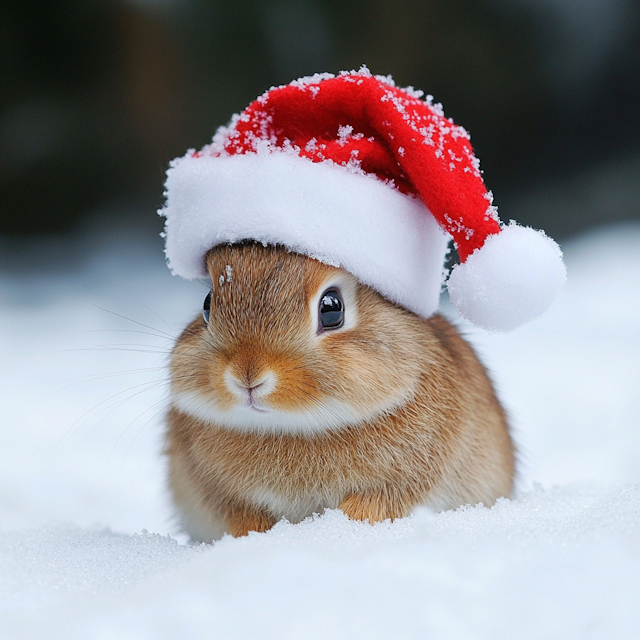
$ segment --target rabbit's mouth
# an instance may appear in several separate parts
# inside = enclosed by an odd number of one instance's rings
[[[229,389],[240,403],[241,407],[260,413],[268,413],[272,410],[262,402],[262,397],[270,394],[275,386],[274,376],[271,374],[264,377],[263,381],[249,386],[241,385],[236,382],[227,382]]]
[[[271,410],[264,406],[258,403],[251,395],[248,402],[245,406],[250,409],[259,413],[269,413]]]

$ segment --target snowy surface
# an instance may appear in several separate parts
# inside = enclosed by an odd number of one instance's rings
[[[0,638],[157,639],[208,638],[559,638],[627,639],[640,636],[640,258],[640,226],[629,225],[593,233],[564,246],[569,274],[568,285],[549,314],[509,335],[488,335],[469,327],[466,331],[490,369],[511,416],[520,453],[519,491],[515,500],[439,514],[421,510],[409,519],[374,526],[349,521],[337,510],[296,526],[281,522],[271,532],[189,548],[175,531],[164,489],[161,420],[166,380],[163,365],[172,337],[201,306],[207,286],[172,279],[163,263],[160,242],[125,231],[102,231],[70,241],[61,240],[56,252],[37,246],[14,252],[0,243],[5,266],[20,258],[24,269],[0,272]]]

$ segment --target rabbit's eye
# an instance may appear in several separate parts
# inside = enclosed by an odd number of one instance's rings
[[[206,323],[208,324],[209,323],[210,313],[211,299],[212,295],[212,291],[210,291],[207,295],[204,301],[203,308],[203,317]]]
[[[321,297],[319,305],[319,312],[321,325],[325,329],[335,329],[341,327],[344,321],[344,304],[339,292],[335,290],[328,290]]]

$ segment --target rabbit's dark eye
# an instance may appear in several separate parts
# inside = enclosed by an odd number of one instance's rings
[[[212,291],[210,291],[207,295],[204,301],[203,308],[203,315],[204,319],[207,324],[209,323],[210,313],[211,299],[212,295]]]
[[[320,300],[319,307],[320,322],[323,329],[335,329],[341,327],[344,322],[344,304],[339,292],[333,289],[325,291]]]

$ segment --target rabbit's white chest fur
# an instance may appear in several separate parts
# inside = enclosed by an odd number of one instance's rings
[[[258,411],[248,407],[236,406],[229,410],[221,410],[213,398],[202,393],[186,391],[173,393],[172,404],[182,412],[206,423],[245,432],[249,431],[267,433],[300,434],[305,435],[321,433],[360,423],[368,417],[360,413],[348,404],[337,399],[326,399],[314,406],[313,411],[282,411],[278,410]]]

